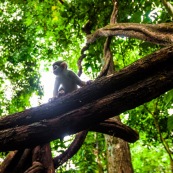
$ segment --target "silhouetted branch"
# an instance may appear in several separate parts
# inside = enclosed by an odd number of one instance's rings
[[[54,158],[54,167],[56,168],[63,164],[64,163],[69,159],[75,154],[77,153],[77,152],[81,147],[85,139],[88,132],[86,129],[85,131],[79,132],[75,137],[75,138],[67,150],[65,151],[60,155]]]

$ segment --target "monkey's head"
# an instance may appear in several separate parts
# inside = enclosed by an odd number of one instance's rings
[[[61,75],[64,69],[65,71],[67,68],[67,63],[64,61],[56,61],[53,65],[53,73],[56,75]]]

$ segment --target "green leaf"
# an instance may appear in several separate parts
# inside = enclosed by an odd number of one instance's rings
[[[168,130],[171,130],[169,131],[173,130],[173,115],[169,117],[167,122],[167,126]]]

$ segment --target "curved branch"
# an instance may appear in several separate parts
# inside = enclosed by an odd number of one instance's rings
[[[106,40],[105,44],[104,45],[104,60],[105,62],[100,73],[97,78],[100,78],[109,74],[108,71],[109,73],[110,69],[114,71],[113,67],[113,63],[112,54],[110,50],[111,38],[112,37],[108,37]]]
[[[64,163],[74,155],[77,153],[77,152],[81,147],[87,135],[88,131],[89,130],[84,130],[86,131],[79,132],[75,137],[75,138],[71,144],[69,148],[60,155],[54,158],[53,160],[55,169],[57,168]]]
[[[173,43],[173,23],[152,24],[147,24],[129,23],[117,23],[119,24],[114,24],[108,25],[94,32],[94,33],[87,36],[87,44],[95,42],[99,37],[118,36],[123,36],[140,39],[141,40],[146,41],[157,44],[164,45],[169,45]]]
[[[115,72],[114,69],[114,64],[111,49],[110,51],[110,46],[112,38],[113,37],[108,37],[105,42],[104,47],[103,53],[104,55],[104,61],[105,61],[101,71],[97,78],[111,74]],[[115,24],[117,21],[118,6],[117,1],[113,1],[113,9],[110,20],[110,24]]]
[[[120,122],[116,121],[112,119],[107,119],[109,120],[106,120],[102,122],[97,125],[93,126],[89,129],[91,131],[107,134],[112,136],[120,138],[128,142],[132,143],[138,140],[139,139],[139,135],[138,132],[125,125]]]
[[[82,65],[81,64],[83,60],[86,56],[87,55],[83,53],[87,50],[88,50],[89,46],[90,45],[86,43],[86,45],[82,48],[81,52],[81,56],[79,58],[77,63],[78,65],[79,73],[78,71],[78,76],[81,76],[82,72]]]
[[[112,119],[107,119],[109,120],[106,120],[101,123],[90,128],[89,131],[92,131],[106,134],[123,139],[128,142],[134,142],[139,139],[139,134],[135,131],[129,127],[123,124]],[[68,149],[60,155],[54,158],[54,164],[55,168],[57,168],[64,163],[69,159],[75,154],[77,153],[77,152],[81,147],[86,137],[88,130],[86,130],[78,133]]]

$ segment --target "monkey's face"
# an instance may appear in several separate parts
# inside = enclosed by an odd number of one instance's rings
[[[53,66],[53,73],[56,75],[62,75],[63,73],[63,71],[67,70],[67,63],[63,61],[58,61],[54,63]]]
[[[62,74],[63,68],[62,67],[57,65],[53,65],[53,73],[56,75],[61,75]]]

